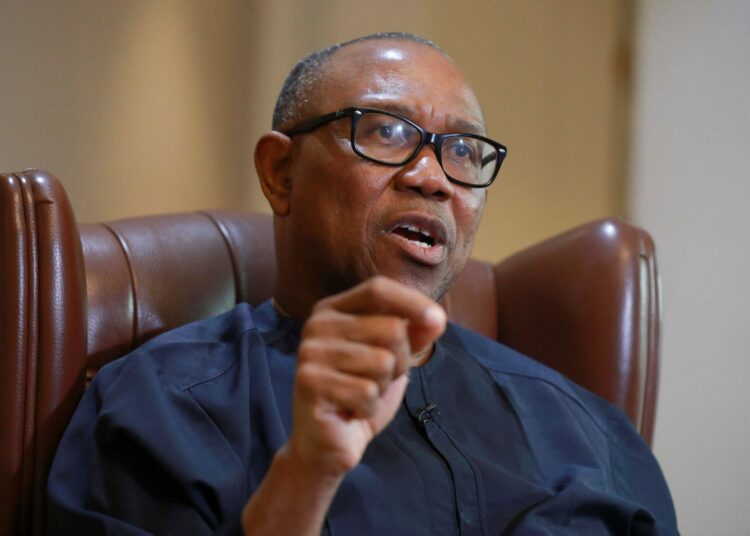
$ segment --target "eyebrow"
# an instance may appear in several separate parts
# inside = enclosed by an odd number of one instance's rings
[[[482,135],[486,135],[485,130],[482,125],[471,121],[459,118],[451,118],[450,122],[452,127],[451,133],[464,133]],[[415,114],[413,109],[409,107],[398,103],[386,102],[378,102],[368,103],[366,102],[360,106],[384,110],[402,115],[412,120]]]

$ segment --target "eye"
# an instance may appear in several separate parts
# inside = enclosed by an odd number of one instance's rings
[[[448,157],[456,163],[460,163],[463,165],[476,165],[479,153],[478,152],[472,141],[464,138],[458,138],[450,146],[448,152]]]
[[[393,143],[399,143],[409,139],[409,134],[403,123],[399,122],[382,122],[373,128],[372,136],[374,140],[378,140]]]
[[[398,127],[393,125],[383,125],[377,129],[377,134],[381,137],[385,139],[389,139],[394,136]]]
[[[472,152],[468,146],[464,144],[459,144],[454,147],[453,152],[455,156],[462,158],[471,157]]]
[[[358,142],[367,145],[376,145],[386,147],[400,147],[408,145],[419,139],[417,131],[413,126],[401,119],[387,114],[376,112],[368,112],[362,116],[359,122],[356,136]]]

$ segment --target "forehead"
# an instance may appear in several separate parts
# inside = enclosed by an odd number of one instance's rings
[[[399,40],[377,40],[358,43],[344,48],[335,53],[324,67],[315,106],[317,113],[325,113],[349,106],[368,106],[396,111],[408,116],[417,121],[433,121],[444,123],[447,129],[453,125],[467,127],[475,125],[477,130],[484,131],[481,109],[472,89],[460,68],[438,50],[423,44]]]

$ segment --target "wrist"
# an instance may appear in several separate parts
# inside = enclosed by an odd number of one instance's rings
[[[270,467],[260,486],[249,500],[242,512],[242,524],[244,533],[256,535],[274,534],[319,535],[329,506],[345,474],[326,471],[308,463],[296,456],[287,443],[275,455]],[[290,496],[295,499],[290,503]]]
[[[337,487],[351,468],[347,464],[331,460],[313,458],[304,454],[304,450],[299,448],[290,440],[275,454],[273,464],[279,466],[280,470],[293,474],[302,479],[308,480],[318,486],[331,485]]]

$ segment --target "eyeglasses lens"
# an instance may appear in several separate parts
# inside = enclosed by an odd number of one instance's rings
[[[400,163],[408,158],[420,142],[420,133],[414,126],[398,118],[386,114],[374,113],[365,113],[360,118],[354,142],[357,150],[366,156],[386,163]]]
[[[479,139],[466,136],[458,136],[445,139],[442,146],[442,162],[445,172],[453,178],[463,182],[478,185],[485,184],[493,178],[497,160],[497,151],[494,146]]]
[[[402,164],[411,157],[421,140],[420,131],[409,123],[391,115],[373,112],[367,112],[360,116],[353,141],[357,151],[364,156],[383,163]],[[444,138],[441,149],[441,156],[443,168],[446,174],[456,180],[475,185],[484,185],[492,179],[495,173],[497,164],[497,151],[494,146],[472,136],[463,135]]]

